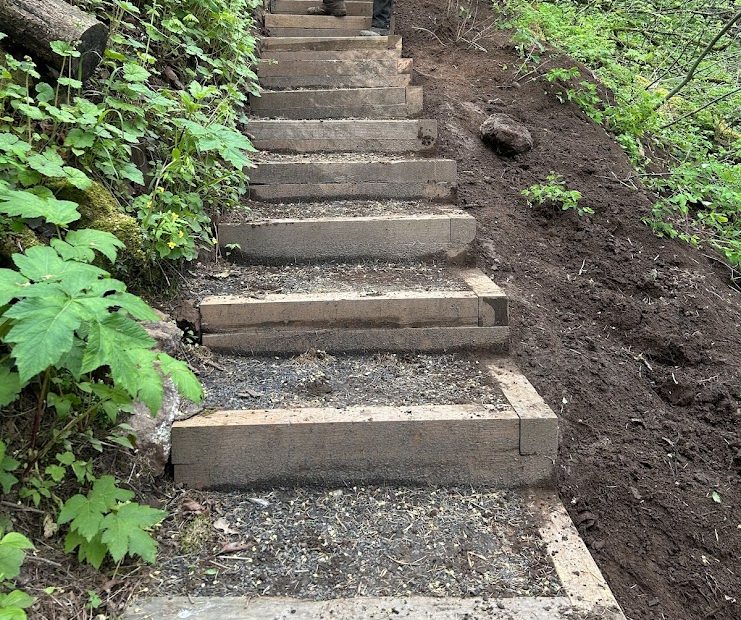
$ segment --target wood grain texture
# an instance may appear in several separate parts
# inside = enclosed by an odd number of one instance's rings
[[[222,223],[219,227],[219,238],[221,245],[238,244],[240,249],[235,256],[248,262],[263,261],[306,261],[336,259],[369,258],[398,259],[419,258],[441,254],[468,246],[475,238],[476,220],[463,212],[453,212],[449,214],[430,215],[292,219],[280,219],[249,223]]]
[[[370,296],[366,293],[348,292],[336,293],[288,294],[270,294],[261,299],[233,295],[207,297],[200,303],[201,323],[204,332],[218,332],[236,328],[285,326],[298,327],[406,327],[478,325],[478,297],[470,291],[447,291],[396,291]]]
[[[403,407],[368,407],[219,412],[176,423],[173,428],[173,460],[176,482],[195,488],[244,487],[271,484],[345,483],[351,481],[381,481],[454,484],[490,484],[500,486],[517,486],[528,472],[527,464],[518,451],[519,422],[516,414],[509,409],[489,408],[479,405]]]
[[[286,328],[250,329],[214,334],[204,333],[201,340],[204,346],[220,351],[251,355],[271,353],[280,354],[294,353],[298,354],[317,349],[336,353],[381,351],[400,352],[412,351],[423,352],[439,352],[469,350],[476,350],[498,353],[507,352],[509,345],[509,327],[490,327],[464,326],[460,327],[374,328]]]

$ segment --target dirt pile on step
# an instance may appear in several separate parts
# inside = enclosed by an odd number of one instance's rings
[[[741,442],[739,438],[741,386],[741,295],[729,287],[726,269],[700,251],[654,236],[642,220],[650,211],[653,196],[644,191],[621,148],[575,106],[561,104],[543,81],[515,80],[521,61],[506,35],[498,33],[495,41],[478,41],[489,51],[467,50],[440,30],[439,40],[430,35],[445,20],[445,1],[412,0],[399,3],[397,20],[407,56],[415,56],[416,82],[425,86],[425,115],[440,119],[440,156],[459,159],[461,203],[479,220],[480,265],[511,295],[513,356],[562,420],[560,492],[629,619],[695,620],[702,617],[731,620],[740,617],[741,569]],[[519,191],[542,181],[552,171],[560,173],[596,213],[587,219],[572,212],[545,213],[530,209]],[[481,142],[477,130],[492,113],[506,113],[528,125],[535,143],[533,151],[515,158],[500,158]]]

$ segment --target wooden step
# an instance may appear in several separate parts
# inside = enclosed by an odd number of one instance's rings
[[[297,161],[281,160],[260,162],[250,175],[250,199],[259,201],[288,202],[294,201],[351,198],[356,199],[411,199],[422,198],[440,201],[448,201],[454,197],[457,180],[456,160],[431,159],[387,160],[376,161],[370,160],[348,161],[341,155],[334,156],[328,155],[321,159]]]
[[[439,256],[456,256],[466,252],[475,237],[476,222],[473,217],[461,211],[450,210],[446,213],[347,217],[279,218],[239,223],[220,223],[219,228],[219,241],[223,249],[234,248],[233,256],[243,261],[279,263],[340,259],[356,259],[373,258],[393,260]]]
[[[207,296],[199,304],[201,328],[204,334],[229,332],[236,329],[286,327],[311,329],[322,328],[463,326],[506,326],[508,322],[507,299],[503,291],[478,269],[463,270],[450,269],[445,288],[425,290],[417,283],[414,270],[398,270],[394,272],[395,278],[385,286],[375,286],[368,290],[360,282],[355,290],[347,291],[342,280],[334,291],[331,282],[325,282],[322,292],[269,293],[258,298],[238,294]],[[409,285],[403,280],[399,282],[399,273],[409,279]],[[294,269],[289,266],[286,270],[290,273]],[[353,270],[355,277],[362,275]]]
[[[273,36],[261,39],[260,48],[261,55],[265,52],[305,51],[316,52],[337,51],[335,52],[367,50],[402,50],[402,40],[400,36],[391,35],[384,37],[364,37],[360,36],[344,37],[340,36],[330,37],[283,37]]]
[[[389,153],[426,152],[434,150],[438,133],[437,120],[265,120],[255,119],[249,122],[247,130],[252,138],[253,145],[259,150],[300,153],[307,152],[366,152]]]
[[[509,375],[517,379],[510,383],[495,381],[497,395],[487,404],[389,406],[355,406],[343,408],[306,408],[209,412],[174,424],[172,434],[172,457],[176,482],[194,488],[255,487],[271,485],[350,484],[374,482],[456,485],[485,485],[506,488],[541,485],[552,482],[557,445],[557,420],[523,375],[507,360],[491,359],[485,362],[493,375]],[[520,448],[522,434],[537,420],[537,431],[530,434],[534,453],[522,455]],[[484,332],[488,328],[456,328]]]
[[[360,32],[371,27],[371,16],[348,16],[340,18],[331,16],[295,15],[273,14],[265,14],[265,27],[270,37],[351,37],[358,36]]]
[[[406,86],[411,82],[412,59],[399,59],[379,59],[346,61],[342,60],[293,60],[283,61],[263,60],[258,64],[257,73],[262,86],[269,89],[290,89],[312,87],[329,87],[338,88]]]
[[[260,56],[262,60],[287,61],[319,61],[323,60],[338,61],[379,60],[398,60],[402,58],[402,51],[400,47],[384,48],[370,48],[335,50],[279,50],[275,51],[266,49],[261,50]]]
[[[422,88],[415,86],[401,87],[357,88],[323,90],[263,91],[260,97],[250,96],[250,104],[253,114],[259,117],[300,119],[351,118],[409,118],[417,116],[422,113]]]
[[[306,15],[309,8],[315,7],[319,5],[322,0],[272,0],[270,3],[270,11],[274,14],[283,14]],[[361,0],[347,0],[345,3],[347,10],[348,16],[372,16],[373,2]]]

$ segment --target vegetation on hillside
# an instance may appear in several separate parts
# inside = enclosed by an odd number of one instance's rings
[[[162,404],[164,379],[168,377],[185,397],[198,402],[202,389],[187,364],[157,350],[141,322],[159,319],[144,300],[126,290],[138,280],[154,280],[168,262],[191,258],[216,243],[212,222],[220,211],[236,204],[244,192],[251,145],[240,129],[246,96],[255,90],[253,12],[258,0],[79,0],[75,3],[110,25],[109,46],[94,79],[83,85],[69,69],[55,80],[31,59],[0,51],[0,481],[6,508],[17,503],[32,508],[0,514],[0,617],[23,620],[33,599],[13,586],[25,555],[41,536],[95,567],[120,565],[126,556],[153,562],[156,549],[149,532],[166,514],[133,501],[135,493],[96,466],[104,456],[136,446],[123,417],[138,399],[155,414]],[[17,515],[38,515],[38,522],[22,534],[12,531]],[[79,54],[69,43],[54,42],[54,51],[66,59]],[[55,584],[36,584],[35,595],[52,592]]]
[[[509,0],[495,6],[505,14],[504,26],[514,29],[514,39],[525,60],[519,79],[543,79],[554,84],[558,97],[575,102],[594,120],[609,129],[630,156],[643,183],[659,195],[648,222],[658,234],[681,238],[695,245],[710,244],[720,252],[731,266],[741,266],[741,135],[738,128],[741,108],[741,26],[739,5],[725,0],[615,0],[541,2],[526,0]],[[596,87],[580,68],[554,66],[554,56],[546,54],[545,43],[563,51],[582,64],[605,89]]]

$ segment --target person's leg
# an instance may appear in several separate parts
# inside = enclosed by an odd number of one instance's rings
[[[391,18],[393,7],[393,0],[374,0],[372,26],[370,30],[364,30],[360,32],[361,36],[385,36],[389,34]]]
[[[320,6],[308,8],[307,13],[310,15],[329,15],[337,17],[343,17],[347,15],[346,5],[344,0],[323,0],[323,2]]]
[[[393,0],[374,0],[373,9],[373,14],[372,27],[387,30],[389,31],[393,5]]]

